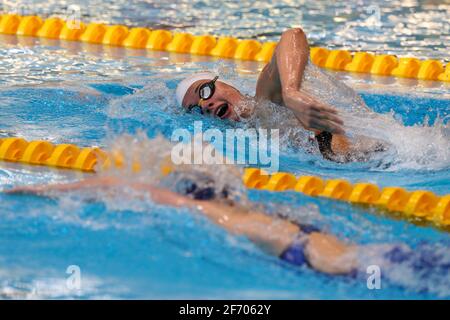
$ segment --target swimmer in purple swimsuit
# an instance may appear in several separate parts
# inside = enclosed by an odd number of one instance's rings
[[[241,206],[230,197],[233,190],[226,186],[217,191],[213,180],[209,177],[192,174],[187,175],[174,173],[167,176],[166,180],[156,186],[151,184],[130,182],[116,177],[96,177],[73,183],[22,187],[5,191],[10,194],[30,193],[46,195],[56,192],[67,192],[84,189],[100,189],[113,190],[123,187],[129,188],[148,196],[156,203],[176,207],[186,207],[197,213],[201,214],[233,234],[244,236],[259,246],[262,250],[296,266],[306,265],[313,269],[324,273],[354,276],[360,273],[365,273],[365,266],[358,260],[361,255],[366,254],[377,246],[350,244],[320,230],[312,225],[298,224],[280,216],[275,216]],[[413,269],[423,275],[439,272],[446,274],[450,268],[450,262],[437,256],[433,249],[425,246],[419,246],[413,250],[405,245],[389,245],[382,248],[382,259],[390,265],[407,264]]]

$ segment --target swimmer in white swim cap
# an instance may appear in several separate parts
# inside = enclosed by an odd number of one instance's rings
[[[201,72],[188,77],[181,81],[178,86],[176,92],[176,96],[178,104],[191,111],[194,107],[200,107],[201,114],[210,114],[222,119],[229,119],[237,121],[240,119],[235,111],[236,105],[240,103],[244,97],[237,89],[230,84],[224,81],[218,80],[219,76],[206,72]]]
[[[337,115],[337,111],[333,108],[318,101],[301,90],[301,83],[305,67],[309,57],[309,46],[304,33],[300,28],[286,30],[282,35],[271,62],[266,65],[259,77],[256,89],[256,100],[269,100],[275,103],[283,105],[293,111],[302,125],[307,129],[319,132],[324,131],[340,134],[344,132],[342,127],[343,123]],[[178,86],[176,92],[177,101],[183,107],[189,109],[199,106],[204,114],[211,114],[222,119],[239,120],[235,108],[245,97],[238,89],[218,78],[216,74],[206,72],[192,75],[181,81]]]
[[[358,152],[362,154],[362,158],[371,152],[384,151],[385,147],[373,139],[366,137],[359,138],[357,143],[352,142],[344,134],[344,125],[335,108],[320,101],[302,89],[302,82],[306,65],[309,59],[309,46],[304,32],[298,28],[288,30],[283,33],[271,61],[262,69],[257,82],[255,100],[258,102],[267,100],[290,109],[303,127],[313,132],[316,138],[321,153],[327,159],[341,162],[351,158]],[[237,120],[248,117],[242,113],[242,108],[237,108],[238,105],[248,98],[236,88],[219,78],[216,74],[206,72],[192,75],[181,81],[176,89],[176,97],[179,104],[188,110],[198,108],[202,114],[209,114],[223,119]]]

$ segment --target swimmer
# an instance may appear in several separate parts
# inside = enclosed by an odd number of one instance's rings
[[[276,48],[271,61],[265,66],[260,74],[257,82],[255,99],[257,104],[265,101],[269,101],[290,109],[302,127],[314,133],[320,151],[324,158],[335,161],[344,162],[353,159],[359,161],[367,158],[367,154],[386,150],[384,144],[368,137],[359,136],[352,142],[345,134],[344,124],[336,109],[322,102],[304,90],[303,81],[306,66],[309,62],[309,47],[307,39],[302,29],[296,28],[284,31]],[[250,116],[251,111],[238,107],[250,98],[244,95],[236,88],[224,81],[219,80],[218,76],[211,73],[199,73],[188,77],[180,82],[176,90],[176,97],[179,104],[188,111],[198,108],[202,114],[208,114],[219,118],[239,121]],[[334,82],[340,81],[334,78]]]
[[[168,178],[166,182],[162,183],[172,189],[145,183],[132,182],[116,177],[95,177],[73,183],[19,187],[4,192],[11,194],[18,194],[22,193],[44,195],[51,195],[57,192],[68,192],[78,190],[100,190],[119,191],[122,197],[125,194],[116,188],[124,188],[137,192],[133,196],[149,196],[153,202],[162,205],[181,208],[188,208],[195,212],[203,215],[232,234],[246,237],[266,252],[273,255],[294,266],[307,266],[319,272],[336,275],[345,275],[355,277],[360,273],[366,275],[367,261],[360,259],[365,255],[374,258],[374,252],[382,253],[374,264],[392,266],[398,264],[407,265],[421,276],[428,276],[437,273],[447,274],[450,263],[436,253],[434,249],[424,246],[411,249],[405,245],[366,245],[362,246],[350,244],[324,232],[312,225],[296,223],[284,217],[267,214],[261,211],[243,207],[229,197],[230,192],[229,187],[225,187],[221,190],[216,190],[214,182],[209,176],[202,176],[203,181],[191,180],[201,177],[196,174],[185,176],[176,173]]]

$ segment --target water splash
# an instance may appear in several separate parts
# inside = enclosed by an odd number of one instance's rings
[[[345,124],[346,134],[355,146],[366,148],[368,144],[375,144],[379,142],[388,147],[388,152],[375,153],[368,157],[368,169],[394,171],[405,169],[422,170],[438,170],[448,168],[450,164],[450,124],[443,119],[436,119],[433,124],[424,123],[406,127],[400,120],[396,119],[394,112],[380,114],[369,109],[362,98],[351,88],[331,75],[318,68],[309,62],[306,68],[302,88],[306,92],[320,101],[336,108]],[[241,118],[242,122],[249,127],[275,128],[280,130],[280,141],[285,150],[298,151],[299,147],[304,151],[320,156],[317,144],[312,138],[312,134],[302,128],[292,111],[288,109],[269,102],[256,104],[254,100],[249,98],[240,105],[237,110],[253,110],[253,114],[248,118]],[[358,161],[361,157],[355,156],[354,160]]]
[[[378,167],[372,168],[390,171],[396,171],[405,169],[433,171],[438,170],[445,169],[450,167],[450,124],[444,124],[443,120],[437,119],[433,125],[425,124],[418,124],[411,126],[405,126],[395,118],[393,113],[380,114],[372,113],[368,113],[364,118],[356,115],[346,114],[343,117],[347,127],[352,132],[364,134],[379,140],[384,141],[390,146],[389,151],[383,154],[383,157],[378,157]]]
[[[162,182],[167,174],[167,169],[174,171],[181,175],[202,176],[206,176],[212,179],[216,190],[222,190],[226,189],[232,191],[231,198],[238,199],[241,204],[249,204],[246,195],[247,191],[242,182],[243,168],[237,167],[233,165],[201,164],[179,164],[175,165],[172,161],[172,151],[175,144],[161,136],[158,136],[152,139],[147,137],[146,133],[140,132],[136,135],[123,135],[115,138],[109,147],[116,154],[120,154],[124,161],[124,165],[120,168],[108,169],[100,171],[100,175],[113,175],[129,181],[133,181],[158,185]],[[197,158],[202,158],[204,148],[208,145],[204,144],[201,149],[193,143],[191,144],[192,159]]]
[[[398,285],[403,287],[410,291],[419,292],[427,292],[435,294],[441,298],[449,297],[450,293],[450,278],[448,278],[450,262],[450,252],[446,244],[436,243],[429,244],[422,243],[412,248],[408,247],[403,244],[392,245],[372,245],[361,247],[358,251],[358,261],[359,269],[364,273],[368,266],[376,266],[380,268],[381,274],[381,282],[387,281],[391,284]]]

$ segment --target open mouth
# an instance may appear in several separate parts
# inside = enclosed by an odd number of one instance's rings
[[[225,118],[228,113],[229,109],[229,107],[228,103],[224,103],[217,108],[215,113],[217,117],[221,118],[221,119]]]

